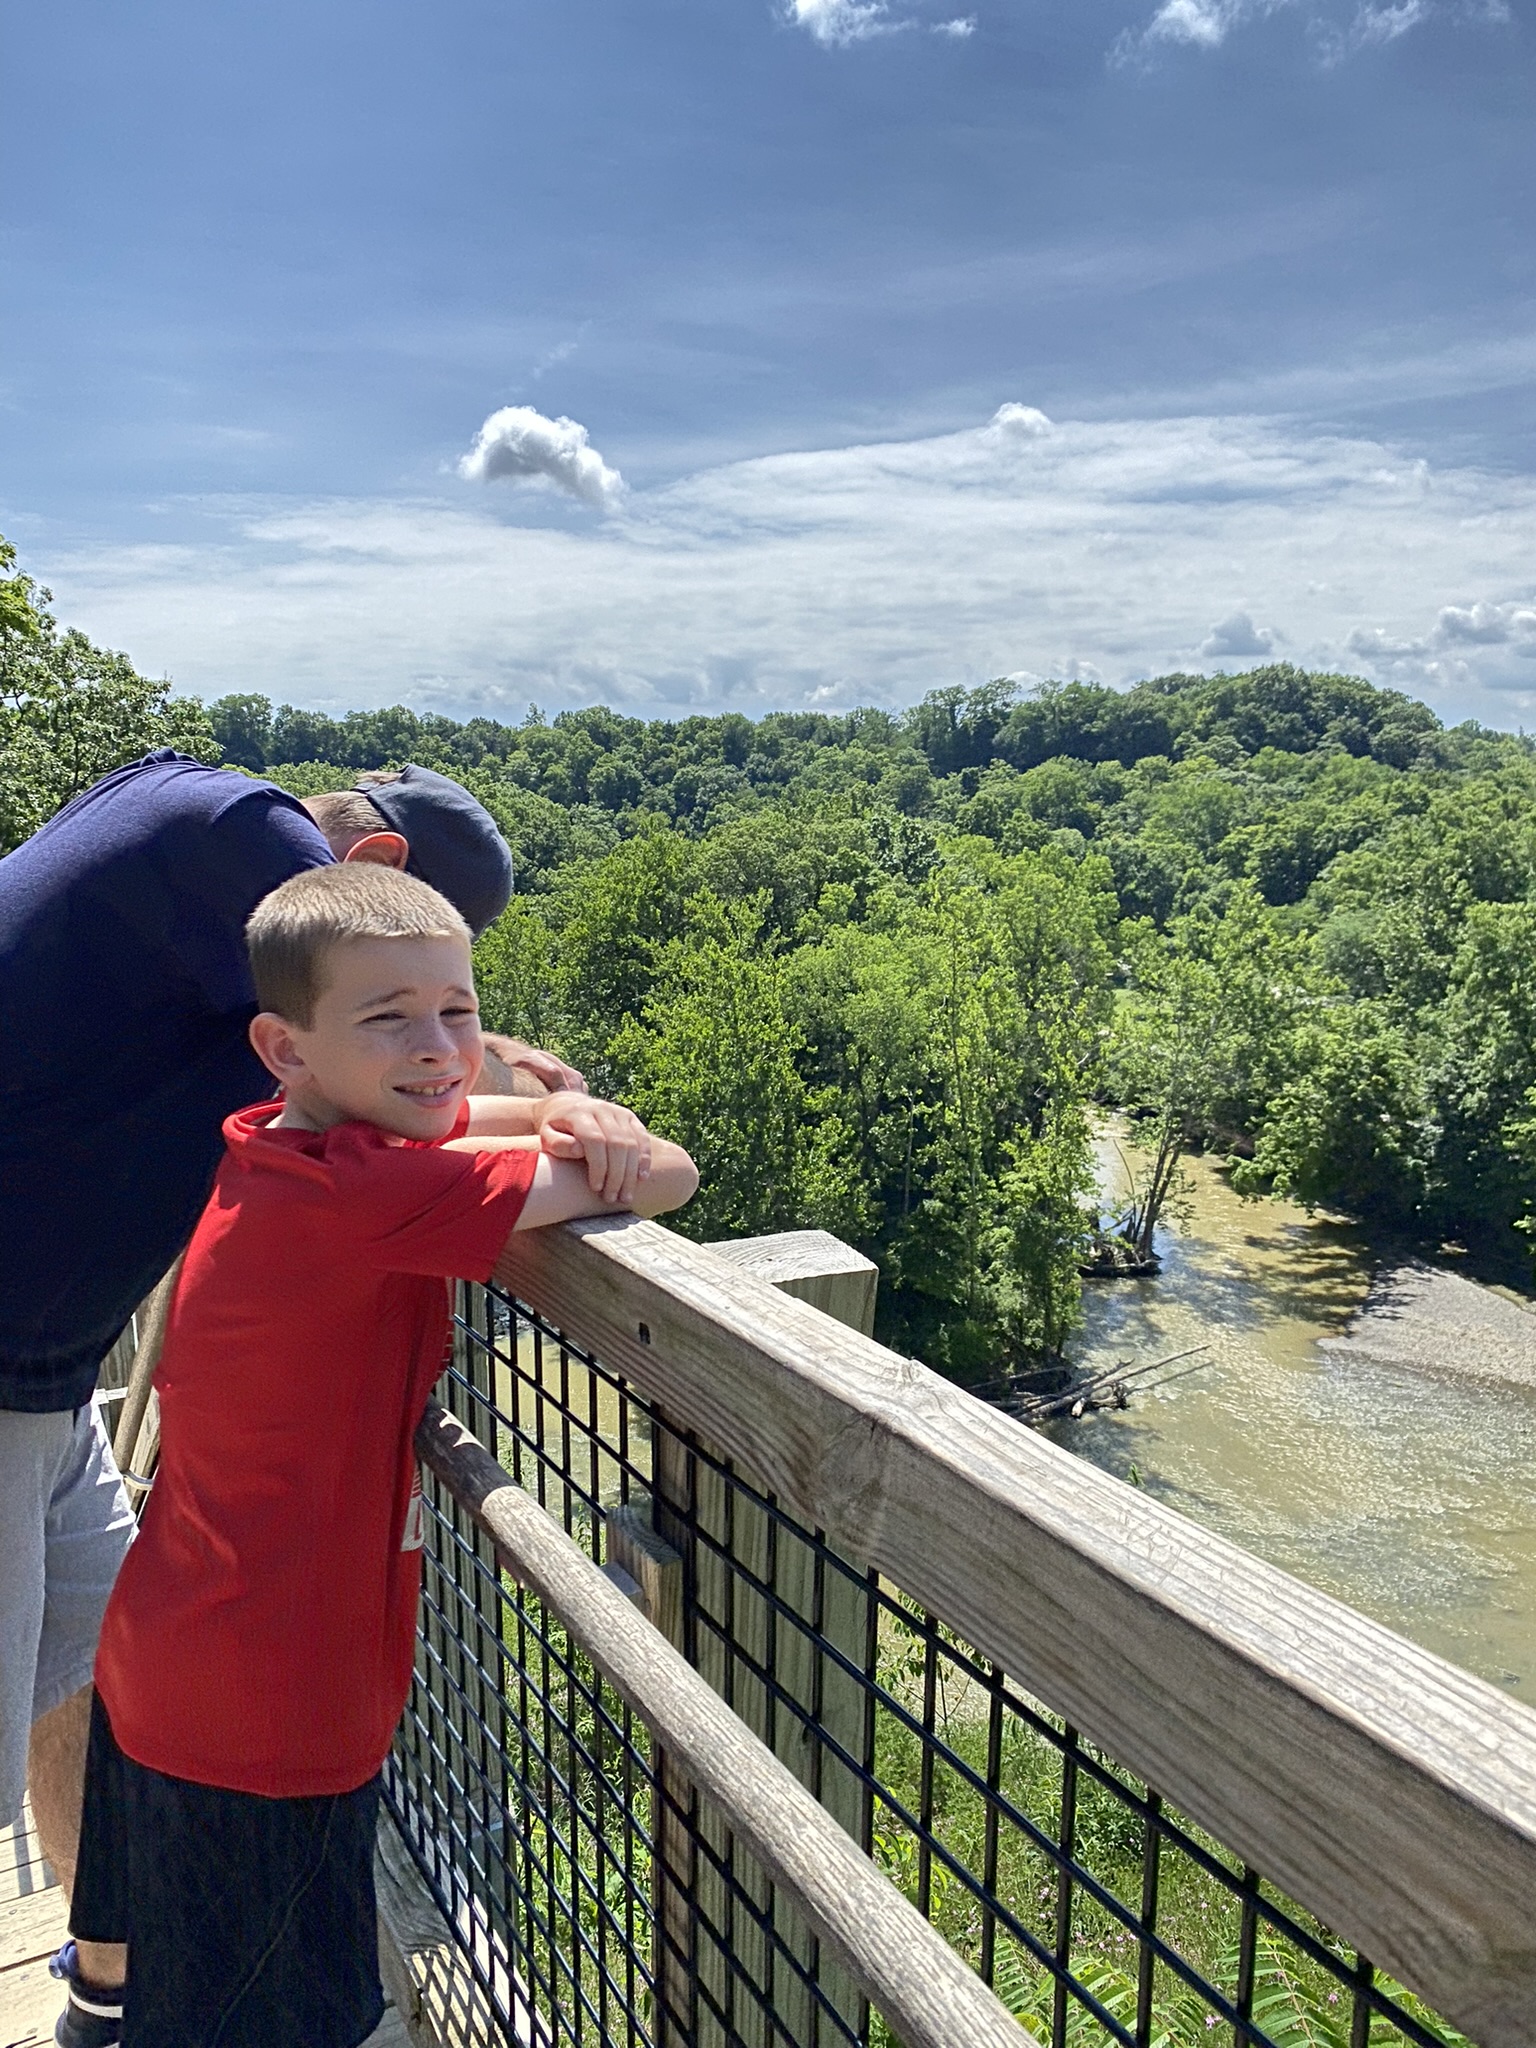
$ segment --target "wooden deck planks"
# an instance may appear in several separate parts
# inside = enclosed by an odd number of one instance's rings
[[[53,1872],[42,1856],[30,1810],[27,1806],[17,1826],[0,1832],[0,2048],[33,2048],[33,2044],[52,2044],[54,2025],[63,2004],[61,1986],[48,1974],[47,1961],[67,1936],[67,1910]]]

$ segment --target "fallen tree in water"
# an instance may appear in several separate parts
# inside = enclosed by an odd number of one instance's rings
[[[972,1388],[973,1392],[1031,1427],[1064,1417],[1075,1418],[1101,1409],[1126,1407],[1135,1382],[1144,1381],[1146,1376],[1209,1351],[1207,1343],[1138,1365],[1126,1359],[1085,1378],[1073,1375],[1067,1367],[1052,1367],[1033,1372],[1011,1373]],[[1154,1392],[1204,1367],[1196,1364],[1162,1379],[1135,1386],[1134,1392]]]

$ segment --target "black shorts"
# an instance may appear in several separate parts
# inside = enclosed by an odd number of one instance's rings
[[[127,1758],[118,1747],[100,1699],[93,1703],[80,1849],[70,1926],[76,1939],[127,1943],[129,1952],[122,2048],[357,2048],[382,2018],[373,1870],[379,1779],[345,1795],[273,1799],[163,1776]]]

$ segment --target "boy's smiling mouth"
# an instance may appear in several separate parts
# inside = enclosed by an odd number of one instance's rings
[[[394,1092],[429,1105],[442,1101],[461,1087],[465,1077],[461,1075],[454,1077],[413,1084],[396,1084]]]

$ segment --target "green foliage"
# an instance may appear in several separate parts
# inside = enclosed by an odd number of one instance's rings
[[[652,1126],[673,1136],[690,1150],[700,1169],[700,1191],[688,1211],[684,1227],[700,1238],[753,1235],[796,1224],[851,1227],[848,1152],[830,1097],[807,1089],[795,1061],[803,1043],[785,1003],[782,962],[758,944],[762,907],[756,899],[729,905],[704,890],[687,903],[684,933],[662,950],[654,983],[643,1004],[643,1022],[630,1017],[608,1049],[625,1097]]]
[[[46,605],[50,594],[45,591],[39,593],[32,579],[21,573],[13,573],[16,557],[14,546],[0,536],[0,651],[14,641],[32,641],[43,631],[37,600]]]
[[[169,684],[139,677],[126,655],[98,649],[79,631],[60,631],[46,606],[48,595],[20,575],[0,579],[0,853],[34,833],[57,809],[113,769],[154,748],[170,745],[204,760],[216,761],[220,754],[200,703],[171,696]],[[0,541],[0,570],[14,565],[14,551]]]
[[[1536,1229],[1536,745],[1471,725],[1444,731],[1428,708],[1355,678],[1271,664],[1238,676],[1167,675],[1121,691],[1083,683],[939,689],[908,710],[640,720],[603,708],[463,722],[398,706],[331,716],[244,693],[199,710],[53,622],[40,594],[0,542],[0,846],[13,844],[98,774],[152,745],[174,743],[308,795],[410,759],[459,776],[494,813],[515,853],[519,899],[480,950],[488,1019],[564,1051],[600,1089],[631,1086],[716,1147],[721,1191],[700,1197],[699,1217],[839,1218],[883,1268],[884,1335],[957,1372],[1058,1348],[1074,1317],[1092,1102],[1129,1109],[1143,1167],[1132,1232],[1177,1199],[1179,1154],[1212,1143],[1237,1155],[1238,1181],[1509,1258]],[[770,1199],[718,1134],[756,1100],[783,1189]],[[751,1059],[708,1055],[714,1002],[767,1035]]]
[[[1422,1211],[1433,1137],[1423,1083],[1404,1033],[1389,1021],[1378,1004],[1365,1001],[1324,1012],[1309,1029],[1293,1075],[1277,1089],[1266,1109],[1251,1165],[1238,1167],[1234,1179],[1242,1192],[1266,1185],[1308,1207],[1327,1205],[1365,1213],[1404,1228]]]

